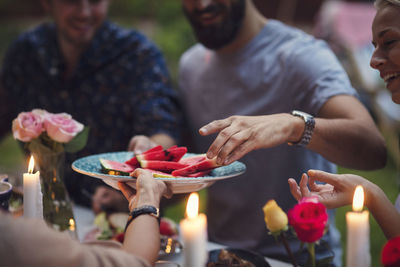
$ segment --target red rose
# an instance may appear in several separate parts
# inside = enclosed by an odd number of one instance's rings
[[[393,267],[400,266],[400,236],[399,236],[392,239],[388,240],[384,247],[383,248],[381,256],[381,260],[382,264],[386,267]]]
[[[328,217],[327,211],[325,206],[321,203],[309,202],[301,202],[297,204],[288,212],[289,222],[293,227],[299,239],[303,242],[312,243],[318,240],[323,236],[325,227],[327,223]]]

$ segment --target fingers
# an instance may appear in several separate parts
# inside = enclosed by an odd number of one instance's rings
[[[134,136],[130,141],[128,147],[128,151],[134,151],[135,154],[140,154],[155,146],[157,145],[151,140],[151,139],[146,136],[142,135],[136,135],[138,136]]]
[[[297,184],[297,183],[294,178],[289,178],[288,180],[289,186],[291,193],[296,200],[299,201],[302,197],[301,193],[300,188]]]
[[[240,129],[236,129],[232,127],[228,127],[220,131],[220,132],[217,136],[214,141],[209,148],[207,152],[207,157],[211,159],[218,155],[217,163],[221,165],[226,157],[232,151],[234,147],[239,146],[244,141],[240,139],[242,138],[242,134],[239,134]]]
[[[136,193],[134,189],[125,183],[123,182],[118,182],[118,186],[121,191],[126,199],[129,201],[135,194]]]
[[[223,160],[223,165],[227,165],[230,164],[235,161],[238,160],[251,151],[252,151],[252,146],[246,141],[237,147],[232,151],[230,155]]]
[[[163,195],[165,197],[168,199],[169,199],[173,196],[172,187],[170,183],[165,183],[161,181],[159,181],[165,184],[166,188]]]
[[[204,136],[218,132],[227,127],[231,125],[231,121],[230,118],[226,118],[228,119],[218,120],[212,121],[211,123],[207,124],[199,129],[199,133]]]
[[[309,191],[307,184],[308,182],[308,178],[307,174],[303,173],[299,184],[301,195],[302,193],[302,197],[309,197],[311,195],[310,190]]]
[[[315,181],[325,182],[326,183],[336,186],[340,185],[340,175],[336,174],[334,174],[318,170],[309,170],[308,173],[311,183],[315,183]]]

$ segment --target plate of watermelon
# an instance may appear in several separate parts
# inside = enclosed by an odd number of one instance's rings
[[[245,172],[246,166],[242,163],[237,161],[225,166],[219,166],[215,159],[208,159],[205,154],[199,154],[187,153],[187,148],[175,146],[164,150],[161,146],[157,146],[141,154],[136,155],[132,152],[124,151],[99,154],[89,156],[78,159],[72,163],[72,169],[80,173],[96,178],[101,179],[106,183],[117,189],[117,181],[123,181],[135,186],[136,178],[129,176],[135,168],[142,168],[150,170],[155,178],[170,183],[173,193],[186,193],[200,190],[211,185],[216,181],[237,176]]]

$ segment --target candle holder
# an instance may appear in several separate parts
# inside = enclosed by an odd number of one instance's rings
[[[69,196],[63,181],[64,176],[65,158],[65,152],[57,152],[49,151],[46,153],[32,153],[37,161],[40,173],[41,183],[43,198],[43,216],[46,222],[53,228],[60,231],[68,230],[73,236],[77,238],[75,227],[71,227],[71,222],[75,222],[72,207],[72,203]]]

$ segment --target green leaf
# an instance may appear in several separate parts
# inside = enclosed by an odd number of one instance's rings
[[[84,129],[78,134],[68,143],[64,145],[65,151],[70,153],[74,153],[84,148],[87,142],[89,133],[89,127],[84,127]]]

